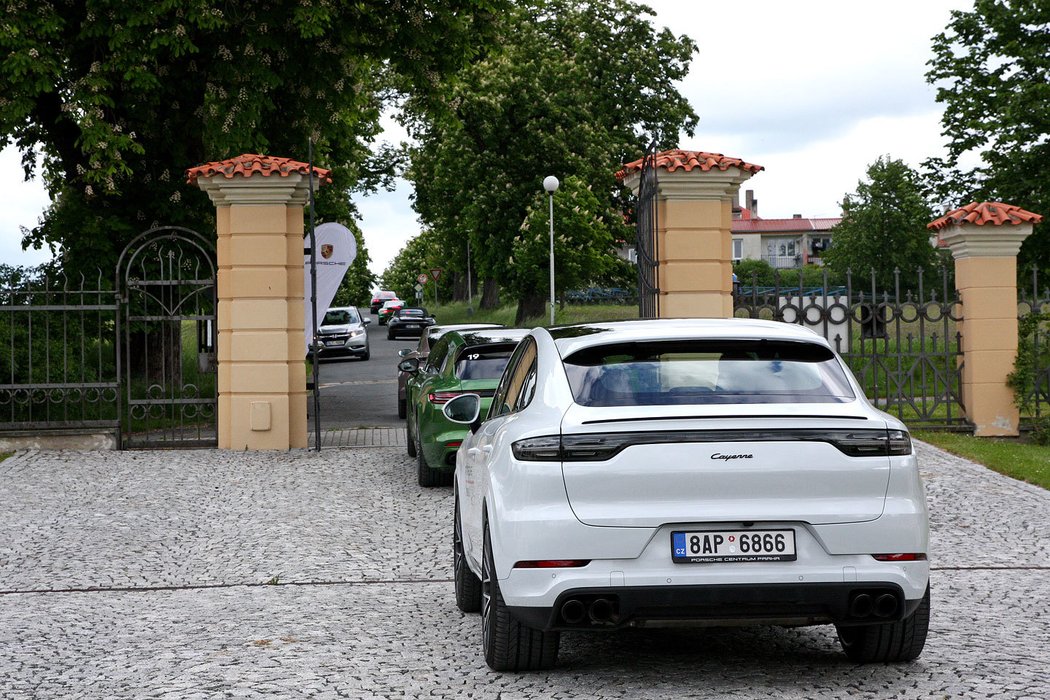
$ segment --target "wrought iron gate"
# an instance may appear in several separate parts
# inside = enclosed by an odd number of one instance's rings
[[[911,424],[934,428],[968,428],[961,395],[962,357],[957,323],[962,319],[962,307],[947,269],[931,285],[918,270],[916,289],[902,291],[900,270],[896,271],[893,292],[877,289],[874,271],[868,280],[847,274],[844,286],[829,286],[825,271],[822,285],[806,287],[801,269],[797,275],[777,273],[773,286],[760,286],[756,279],[742,281],[735,300],[735,316],[768,319],[803,325],[824,336],[847,363],[873,404]]]
[[[657,171],[655,165],[656,148],[655,143],[650,145],[643,159],[638,196],[636,224],[636,252],[637,256],[639,312],[640,318],[659,318],[657,212]]]
[[[120,422],[122,447],[217,447],[216,296],[214,252],[210,243],[198,233],[181,227],[160,227],[142,233],[124,249],[117,266],[117,282],[121,307],[117,323],[118,350],[117,368],[122,394]]]

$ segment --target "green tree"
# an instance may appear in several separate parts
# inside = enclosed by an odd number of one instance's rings
[[[440,241],[446,269],[462,270],[468,237],[479,277],[510,285],[519,296],[519,314],[543,304],[545,286],[528,285],[517,278],[515,243],[545,176],[574,177],[591,188],[597,203],[588,213],[594,220],[613,221],[623,210],[622,193],[613,175],[622,163],[640,156],[645,146],[654,138],[661,147],[675,145],[681,129],[691,134],[698,118],[675,84],[686,75],[696,45],[687,37],[653,29],[650,9],[626,0],[529,0],[509,14],[501,50],[453,75],[445,84],[444,110],[421,111],[408,102],[408,124],[419,145],[412,150],[409,176],[415,186],[414,208]],[[493,295],[485,294],[481,305],[492,306]],[[609,223],[595,231],[609,231]]]
[[[610,253],[616,233],[625,227],[620,216],[607,221],[602,215],[603,208],[595,195],[579,177],[569,177],[562,183],[554,199],[554,240],[556,299],[565,290],[575,289],[601,277],[613,268],[616,257]],[[549,298],[550,246],[550,209],[547,194],[540,192],[535,194],[520,228],[513,241],[509,268],[511,272],[507,286],[519,300],[515,323],[522,324],[526,319],[544,315]]]
[[[421,0],[344,2],[161,0],[146,3],[109,0],[58,0],[10,6],[0,22],[0,145],[17,144],[28,177],[36,167],[35,152],[42,154],[42,175],[54,202],[42,225],[26,234],[23,245],[61,247],[66,265],[111,267],[126,241],[157,222],[206,230],[213,214],[206,196],[183,182],[184,168],[246,152],[286,155],[306,161],[306,143],[313,138],[316,164],[333,169],[334,185],[319,191],[319,218],[349,223],[354,214],[347,192],[376,186],[390,173],[388,153],[369,161],[369,144],[378,131],[381,104],[399,91],[412,94],[426,106],[444,74],[458,69],[488,45],[507,0]]]
[[[833,229],[833,244],[822,258],[832,271],[842,275],[849,271],[867,283],[870,273],[874,271],[877,288],[893,293],[895,281],[894,269],[900,269],[901,289],[917,289],[919,268],[930,274],[938,268],[939,257],[930,242],[926,225],[934,218],[932,209],[924,198],[920,176],[902,161],[887,157],[881,157],[867,169],[867,180],[859,181],[855,192],[846,194],[841,204],[843,215],[842,221]]]
[[[420,273],[428,273],[430,269],[437,267],[440,259],[439,244],[433,231],[428,229],[409,240],[389,264],[382,276],[382,288],[396,292],[401,299],[414,300],[417,277]],[[433,292],[433,282],[428,282],[425,292],[429,300]]]
[[[947,140],[948,158],[931,158],[925,164],[935,192],[943,203],[955,207],[974,201],[1005,201],[1045,215],[1050,213],[1050,4],[1043,0],[976,0],[972,11],[953,11],[947,29],[932,39],[933,54],[926,80],[937,87],[937,100],[945,105],[941,123]],[[1021,249],[1019,270],[1034,265],[1050,273],[1050,236],[1045,222],[1026,240]],[[977,155],[981,163],[973,167],[963,165],[974,161]]]
[[[358,253],[354,261],[349,267],[333,300],[333,306],[368,306],[371,298],[371,291],[375,284],[376,277],[369,269],[370,257],[363,243],[363,235],[355,221],[351,220],[347,225],[356,240]]]

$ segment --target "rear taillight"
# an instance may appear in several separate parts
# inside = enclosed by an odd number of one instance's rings
[[[512,451],[516,459],[524,461],[602,461],[611,458],[631,442],[633,435],[627,434],[613,434],[601,434],[558,436],[546,436],[521,440],[512,444]]]
[[[523,461],[561,461],[561,436],[541,436],[543,437],[528,438],[514,442],[511,446],[513,456],[517,459]]]
[[[892,554],[872,554],[871,556],[878,561],[889,562],[925,561],[928,556],[924,553],[896,553]]]
[[[906,455],[912,452],[910,437],[907,432],[899,430],[858,430],[854,431],[842,430],[827,431],[825,438],[828,442],[847,455],[856,457],[898,455]]]
[[[446,447],[448,448],[457,447],[457,448],[461,446],[462,444],[462,440],[456,440],[452,441],[446,442]]]
[[[608,460],[629,446],[715,442],[788,442],[793,441],[826,442],[850,457],[905,455],[912,453],[910,437],[906,431],[898,430],[870,429],[843,430],[839,429],[784,429],[760,430],[665,431],[581,434],[560,436],[545,436],[520,440],[512,444],[512,451],[516,459],[524,461],[565,461],[580,462]]]
[[[576,568],[585,566],[589,564],[591,560],[534,560],[532,561],[520,561],[515,563],[514,568],[539,568],[543,569],[552,568]]]
[[[442,392],[432,392],[428,394],[428,401],[432,404],[441,405],[461,394],[463,392]]]
[[[888,430],[888,453],[891,455],[906,455],[912,453],[912,447],[909,434],[907,432],[899,430]]]

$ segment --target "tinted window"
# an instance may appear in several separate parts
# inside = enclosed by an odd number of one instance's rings
[[[449,345],[447,339],[443,339],[433,346],[427,360],[427,369],[430,371],[436,371],[441,365],[448,353]]]
[[[501,381],[505,386],[505,391],[496,397],[501,401],[497,413],[492,415],[498,415],[509,412],[519,410],[528,404],[528,400],[522,400],[525,387],[528,378],[535,373],[536,349],[535,342],[530,338],[525,338],[520,345],[520,351],[516,355],[514,365],[508,368]],[[495,399],[490,412],[496,409]]]
[[[329,310],[324,317],[321,325],[345,325],[353,323],[358,323],[360,320],[357,314],[356,310],[339,309],[337,310]]]
[[[819,345],[798,342],[698,340],[690,341],[628,343],[591,347],[576,353],[565,360],[566,371],[576,402],[586,406],[663,405],[719,403],[754,403],[845,402],[856,398],[831,350]]]
[[[398,313],[399,318],[406,318],[410,317],[415,318],[422,318],[426,315],[422,309],[414,308],[402,308]]]
[[[515,346],[472,346],[463,348],[457,357],[454,372],[456,377],[460,379],[499,379],[507,364]]]

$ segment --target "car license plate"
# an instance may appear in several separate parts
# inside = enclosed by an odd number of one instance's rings
[[[672,560],[678,563],[773,562],[796,560],[794,530],[740,530],[671,532]]]
[[[344,344],[342,341],[336,340],[328,340],[324,341],[324,346],[340,346]]]
[[[416,329],[419,327],[418,324],[406,324],[406,326],[405,327],[409,329]]]

